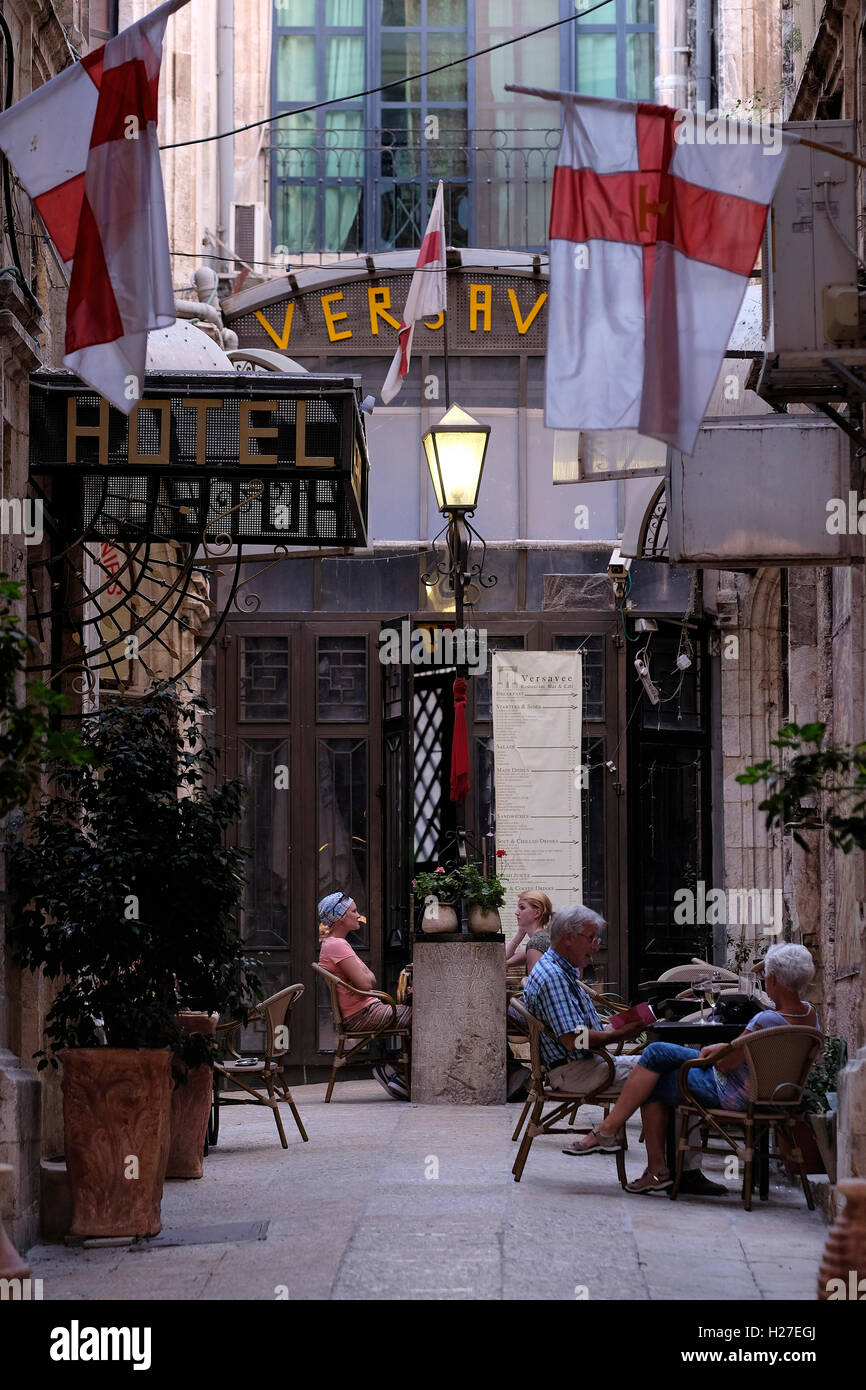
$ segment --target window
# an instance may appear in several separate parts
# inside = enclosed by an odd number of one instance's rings
[[[608,0],[607,4],[578,20],[575,28],[575,90],[588,95],[636,100],[653,100],[655,68],[655,0]],[[577,10],[589,9],[596,0],[578,0]]]
[[[470,209],[468,133],[469,69],[465,64],[422,79],[410,80],[413,74],[451,61],[467,52],[467,0],[274,0],[274,54],[272,80],[276,111],[288,114],[274,126],[272,141],[273,222],[276,242],[290,257],[322,252],[348,253],[419,246],[440,177],[446,181],[446,233],[450,245],[469,245]],[[315,102],[347,97],[346,104],[291,116],[292,110]],[[356,93],[386,83],[386,91],[348,101]]]

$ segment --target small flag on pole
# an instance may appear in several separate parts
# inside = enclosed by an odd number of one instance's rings
[[[554,179],[550,226],[550,304],[546,360],[546,424],[549,428],[594,431],[631,428],[691,454],[757,257],[767,215],[793,137],[775,128],[772,148],[746,124],[720,118],[717,130],[672,107],[533,90],[534,95],[562,101],[563,131]]]
[[[446,256],[443,183],[440,179],[428,224],[418,256],[399,331],[399,345],[380,393],[383,403],[388,404],[398,393],[409,370],[415,323],[429,316],[435,317],[446,312]]]
[[[129,413],[143,395],[148,331],[173,324],[175,317],[165,206],[156,127],[162,44],[168,17],[189,0],[169,0],[0,115],[0,148],[7,154],[70,272],[64,364],[124,413]]]

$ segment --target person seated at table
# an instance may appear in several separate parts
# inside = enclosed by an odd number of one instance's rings
[[[588,966],[600,943],[600,931],[607,925],[601,916],[580,903],[558,911],[550,924],[551,945],[528,976],[524,990],[525,1008],[547,1026],[554,1038],[542,1033],[540,1038],[541,1056],[551,1088],[566,1091],[588,1091],[610,1074],[603,1060],[587,1052],[584,1048],[605,1048],[616,1042],[631,1040],[646,1029],[641,1023],[618,1029],[604,1028],[590,996],[580,981],[580,974]],[[728,1189],[710,1182],[701,1171],[702,1154],[698,1151],[687,1153],[681,1191],[688,1194],[723,1195]],[[640,1054],[611,1056],[616,1074],[604,1091],[615,1094],[623,1089],[641,1060]],[[617,1142],[605,1151],[615,1152],[622,1144]]]
[[[321,899],[317,908],[319,921],[329,931],[322,943],[318,962],[321,967],[359,990],[370,991],[376,989],[376,980],[372,971],[366,966],[346,939],[349,933],[358,929],[360,916],[354,900],[341,892],[334,892]],[[337,985],[338,1002],[344,1022],[360,1033],[392,1022],[393,1014],[391,1006],[381,999],[367,999]],[[404,1079],[394,1067],[388,1064],[378,1064],[373,1067],[373,1075],[391,1096],[408,1100],[409,1094]],[[405,1026],[410,1023],[412,1011],[409,1005],[396,1005],[396,1026]]]
[[[628,1191],[648,1194],[667,1191],[674,1183],[666,1163],[665,1146],[669,1111],[681,1102],[677,1073],[683,1062],[701,1057],[714,1057],[730,1045],[734,1049],[711,1067],[689,1069],[687,1088],[708,1109],[743,1110],[749,1100],[749,1072],[744,1051],[736,1045],[755,1030],[787,1025],[817,1028],[818,1020],[814,1006],[802,999],[802,993],[811,983],[816,969],[807,948],[793,943],[781,943],[769,948],[765,957],[765,990],[775,1007],[761,1011],[750,1020],[743,1033],[731,1044],[717,1043],[698,1050],[669,1043],[652,1043],[644,1049],[607,1118],[588,1135],[563,1152],[576,1156],[616,1152],[623,1148],[623,1127],[628,1118],[640,1107],[647,1153],[647,1168],[641,1178],[628,1184]]]
[[[547,928],[552,916],[552,903],[546,894],[533,891],[520,893],[516,913],[518,929],[511,941],[506,959],[506,969],[524,962],[527,976],[550,945],[550,937]],[[525,937],[526,943],[522,952],[518,949]]]

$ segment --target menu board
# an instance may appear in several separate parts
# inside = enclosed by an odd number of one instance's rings
[[[578,652],[503,652],[493,653],[492,686],[497,850],[507,852],[499,870],[506,882],[506,901],[502,916],[507,938],[516,930],[515,911],[520,892],[544,891],[556,909],[582,900],[581,786],[582,658]]]

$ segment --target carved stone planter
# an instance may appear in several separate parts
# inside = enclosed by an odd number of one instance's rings
[[[470,932],[479,933],[501,933],[502,927],[499,911],[495,908],[486,910],[476,903],[470,906],[468,919]]]
[[[859,1301],[866,1295],[866,1179],[848,1179],[838,1183],[836,1190],[845,1197],[845,1206],[832,1225],[828,1234],[818,1276],[818,1299],[822,1301],[848,1300]]]
[[[72,1194],[71,1236],[80,1238],[154,1235],[161,1230],[160,1204],[169,1148],[171,1096],[171,1055],[167,1050],[95,1048],[64,1050],[62,1083],[66,1162]]]
[[[14,1278],[21,1279],[27,1278],[31,1273],[31,1269],[22,1258],[15,1246],[6,1234],[0,1219],[0,1277],[10,1279]],[[0,1165],[0,1208],[2,1208],[2,1191],[7,1181],[12,1179],[13,1169],[8,1165]]]
[[[422,922],[422,931],[426,934],[435,934],[454,933],[460,930],[458,917],[453,904],[433,898],[425,907]]]
[[[175,1068],[185,1073],[186,1081],[175,1086],[171,1099],[171,1136],[166,1178],[200,1179],[203,1174],[203,1153],[213,1094],[213,1072],[211,1067],[204,1065],[188,1070],[180,1060],[175,1058]],[[183,1033],[214,1034],[219,1017],[202,1013],[184,1012],[176,1017],[176,1023]]]

